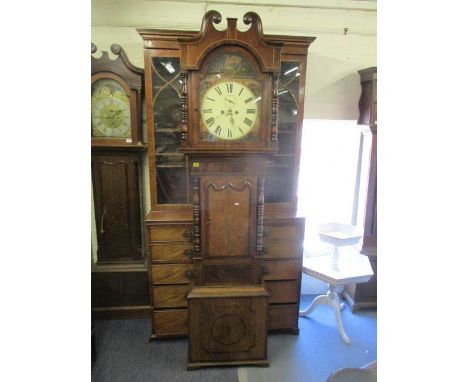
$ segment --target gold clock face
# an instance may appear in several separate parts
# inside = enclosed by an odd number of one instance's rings
[[[232,80],[218,82],[209,88],[202,97],[200,111],[202,122],[210,134],[218,139],[225,140],[237,140],[242,138],[248,134],[257,121],[258,113],[258,99],[247,85]]]
[[[107,137],[126,138],[131,137],[131,124],[130,101],[123,88],[117,81],[110,79],[100,79],[93,84],[92,89],[92,135],[95,137]]]

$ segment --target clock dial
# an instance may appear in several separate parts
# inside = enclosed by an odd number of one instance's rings
[[[216,83],[208,89],[202,97],[200,114],[202,122],[210,134],[218,139],[225,140],[237,140],[246,136],[251,130],[257,121],[258,111],[258,102],[261,97],[256,97],[252,91],[246,85],[236,81],[222,81]]]
[[[109,79],[97,80],[93,86],[92,99],[92,128],[93,136],[98,137],[118,137],[122,138],[131,137],[131,125],[130,102],[123,88],[117,81]]]

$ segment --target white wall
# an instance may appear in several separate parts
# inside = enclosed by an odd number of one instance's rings
[[[208,1],[188,0],[184,1],[100,0],[92,0],[92,40],[100,50],[110,50],[111,43],[119,43],[125,50],[134,64],[143,68],[143,43],[135,28],[159,28],[189,30],[199,30],[203,14],[208,10],[215,9],[223,15],[223,21],[218,28],[225,29],[225,17],[238,17],[238,25],[242,26],[242,16],[248,11],[257,12],[262,19],[265,34],[301,35],[318,37],[309,49],[305,102],[305,118],[314,119],[331,119],[350,120],[357,119],[358,113],[357,105],[360,93],[358,70],[371,66],[376,66],[376,2],[360,0],[296,0],[228,1],[212,0]],[[343,28],[349,28],[345,36]]]

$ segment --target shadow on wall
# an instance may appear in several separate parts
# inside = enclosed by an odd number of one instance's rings
[[[312,91],[310,95],[312,99],[308,112],[315,119],[351,120],[357,120],[359,115],[358,104],[361,92],[360,79],[356,69],[354,73],[350,73],[344,77],[334,80],[329,78],[320,80],[324,86],[312,87]]]

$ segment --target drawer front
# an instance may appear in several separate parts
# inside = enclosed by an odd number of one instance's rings
[[[282,258],[301,257],[303,252],[302,242],[264,242],[262,246],[263,250],[263,258]]]
[[[287,305],[283,306],[268,306],[268,329],[293,329],[293,330],[298,328],[298,310],[297,305]]]
[[[189,242],[185,243],[181,243],[175,244],[171,243],[163,244],[154,244],[150,245],[151,261],[170,261],[187,260],[191,260],[193,252],[193,245]]]
[[[290,224],[278,225],[265,225],[263,235],[263,242],[274,241],[302,241],[303,238],[302,225],[295,223],[288,223]]]
[[[185,284],[190,283],[192,277],[191,273],[193,273],[193,264],[166,264],[162,265],[151,265],[152,281],[153,284]]]
[[[181,285],[159,286],[153,286],[153,303],[155,308],[168,308],[187,307],[187,296],[192,286],[187,284],[183,284]]]
[[[193,236],[192,226],[182,226],[180,227],[150,227],[149,231],[150,241],[191,241]]]
[[[297,303],[299,294],[298,289],[298,281],[270,281],[265,283],[265,287],[270,295],[269,302],[270,304],[281,303]]]
[[[186,309],[174,309],[175,310],[156,311],[153,313],[154,327],[154,334],[159,335],[173,335],[188,334],[188,314]]]
[[[299,280],[301,273],[301,260],[274,260],[270,261],[266,259],[263,263],[264,271],[263,280]]]

